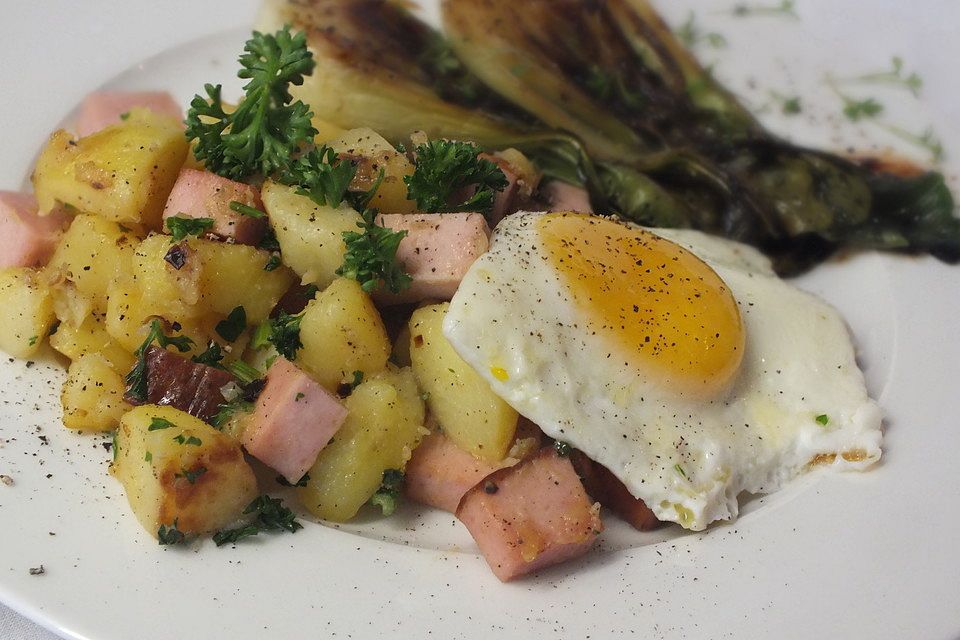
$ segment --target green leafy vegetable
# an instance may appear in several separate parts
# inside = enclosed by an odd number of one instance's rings
[[[163,524],[159,526],[157,534],[158,542],[161,545],[177,545],[185,542],[185,534],[178,529],[178,519],[175,519],[172,525],[168,527]]]
[[[368,502],[372,505],[380,507],[383,515],[388,516],[392,515],[395,511],[399,503],[405,479],[403,472],[396,469],[387,469],[383,473],[381,486],[373,495]]]
[[[238,528],[219,531],[214,534],[213,539],[218,547],[239,541],[244,538],[257,535],[263,531],[286,531],[293,533],[304,527],[295,519],[295,514],[289,509],[283,506],[281,499],[261,495],[252,501],[246,508],[243,513],[247,515],[256,514],[256,520],[248,525]]]
[[[826,426],[829,422],[829,417],[825,414],[821,414],[815,417],[815,421],[822,426]]]
[[[322,206],[339,207],[343,201],[357,170],[356,164],[352,161],[339,159],[334,150],[323,145],[312,149],[293,161],[280,178],[284,184],[298,186],[297,193],[307,196],[316,203]]]
[[[143,403],[147,398],[147,371],[146,354],[150,346],[155,342],[161,347],[174,346],[178,351],[183,352],[189,351],[194,343],[188,336],[172,337],[166,336],[160,320],[154,319],[151,323],[151,327],[147,337],[141,345],[135,352],[136,363],[132,370],[126,375],[125,382],[127,387],[126,398],[134,402]]]
[[[201,465],[193,469],[182,469],[181,472],[175,474],[175,477],[186,479],[190,485],[196,484],[196,483],[199,478],[207,472],[207,468]]]
[[[264,266],[264,271],[270,272],[278,268],[281,264],[281,258],[279,254],[273,253]]]
[[[402,239],[407,235],[406,231],[395,232],[376,223],[376,209],[366,209],[362,215],[362,221],[357,223],[362,232],[342,232],[346,250],[343,264],[335,271],[339,275],[357,280],[368,294],[383,286],[392,293],[398,293],[409,286],[412,279],[396,261],[396,253]]]
[[[194,436],[184,436],[183,434],[179,434],[172,439],[180,445],[191,446],[202,446],[202,441],[198,438]]]
[[[294,101],[289,91],[290,85],[301,85],[305,75],[311,74],[315,65],[303,32],[291,35],[289,28],[285,27],[273,34],[254,32],[239,59],[241,67],[237,77],[249,80],[244,86],[245,97],[231,114],[226,112],[221,97],[221,85],[205,85],[206,97],[195,95],[187,114],[186,137],[196,141],[194,153],[212,172],[234,180],[241,180],[259,174],[267,177],[285,168],[289,159],[302,145],[311,141],[316,132],[311,123],[311,112],[302,101]]]
[[[269,341],[280,355],[291,361],[295,359],[297,351],[303,346],[300,337],[300,325],[303,315],[292,315],[280,310],[279,316],[270,321]]]
[[[507,181],[501,169],[494,163],[478,156],[480,150],[472,143],[442,140],[432,140],[424,144],[418,145],[416,149],[416,160],[414,174],[403,177],[408,189],[408,199],[416,201],[419,209],[428,212],[476,211],[488,214],[493,205],[495,193],[506,187]]]
[[[193,362],[217,368],[222,368],[221,363],[225,355],[220,344],[214,341],[210,341],[205,351],[191,358]]]
[[[220,405],[218,411],[211,419],[211,425],[221,431],[223,427],[237,412],[246,413],[253,412],[254,406],[252,402],[246,401],[240,398],[234,400]]]
[[[236,306],[228,315],[226,319],[217,323],[215,329],[218,334],[228,342],[233,342],[237,340],[246,328],[246,314],[245,309],[241,306]]]
[[[262,374],[254,367],[241,360],[235,360],[227,365],[226,369],[231,373],[243,384],[248,384],[262,377]]]
[[[230,209],[244,216],[258,219],[266,217],[266,213],[249,205],[236,201],[231,201],[229,205]]]
[[[170,421],[166,419],[159,417],[153,417],[149,426],[148,427],[148,431],[162,430],[175,427],[176,425]]]
[[[568,457],[572,451],[572,447],[567,443],[557,440],[554,444],[554,449],[558,456],[563,457]]]
[[[210,230],[214,224],[214,220],[210,218],[194,218],[179,216],[174,216],[166,219],[165,223],[172,236],[171,243],[180,241],[191,235],[199,237]]]

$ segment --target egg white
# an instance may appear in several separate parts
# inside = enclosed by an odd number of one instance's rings
[[[689,230],[649,230],[691,250],[714,269],[734,293],[745,326],[746,344],[742,364],[728,390],[705,400],[663,391],[657,380],[627,365],[603,338],[585,330],[586,321],[546,258],[535,222],[540,213],[520,213],[503,220],[494,233],[489,251],[472,266],[454,297],[444,323],[444,333],[461,356],[489,382],[494,391],[551,437],[568,443],[611,470],[636,497],[643,499],[659,518],[699,531],[712,522],[737,517],[739,493],[770,493],[813,465],[863,470],[881,456],[881,411],[867,393],[848,332],[840,315],[826,303],[779,280],[766,258],[750,247]]]

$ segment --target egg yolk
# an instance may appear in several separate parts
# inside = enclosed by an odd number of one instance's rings
[[[713,394],[725,387],[739,367],[744,350],[745,334],[736,301],[723,280],[706,264],[686,249],[650,233],[607,219],[577,214],[558,213],[541,216],[538,230],[549,260],[579,310],[584,314],[590,330],[613,345],[610,357],[621,357],[647,377],[681,393]]]

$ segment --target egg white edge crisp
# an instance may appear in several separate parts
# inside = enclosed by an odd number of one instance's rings
[[[663,521],[674,521],[689,529],[702,530],[713,521],[736,519],[740,493],[771,493],[812,466],[864,470],[879,459],[882,436],[880,407],[868,397],[847,328],[839,313],[823,301],[778,279],[764,256],[751,247],[696,231],[647,229],[692,251],[718,273],[736,298],[747,335],[743,361],[728,391],[708,401],[679,397],[642,378],[614,354],[610,344],[585,329],[585,316],[571,302],[535,237],[535,219],[544,214],[520,212],[503,220],[494,232],[489,251],[472,265],[452,300],[443,325],[444,333],[460,356],[491,385],[492,390],[551,437],[566,442],[609,469]]]

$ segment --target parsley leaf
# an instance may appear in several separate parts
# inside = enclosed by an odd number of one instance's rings
[[[415,200],[419,209],[425,212],[439,212],[476,211],[489,214],[494,202],[494,192],[503,190],[507,185],[506,177],[500,168],[494,163],[478,156],[480,149],[471,143],[442,140],[432,140],[416,147],[415,173],[404,178],[408,191],[408,199]],[[460,203],[449,201],[460,193],[467,198]],[[474,187],[472,195],[465,194],[469,187]]]
[[[214,341],[210,341],[206,350],[198,355],[192,357],[191,360],[196,363],[217,368],[223,368],[220,362],[224,359],[225,355],[220,344]]]
[[[246,322],[247,318],[245,310],[242,306],[236,306],[228,315],[226,319],[218,323],[215,327],[217,333],[228,342],[233,342],[237,340],[246,328]]]
[[[815,420],[818,424],[822,426],[826,426],[829,422],[829,416],[825,414],[821,414],[816,416]]]
[[[239,380],[241,384],[248,384],[257,379],[261,378],[261,373],[254,367],[241,360],[235,360],[224,367]]]
[[[157,534],[159,545],[176,545],[185,542],[185,534],[178,529],[178,519],[175,519],[172,525],[169,528],[162,524],[160,525]]]
[[[202,440],[192,435],[188,436],[184,436],[183,434],[179,434],[172,439],[180,445],[202,446]]]
[[[175,474],[175,478],[185,478],[191,485],[195,484],[200,477],[207,472],[207,468],[201,465],[193,469],[182,468],[181,472]]]
[[[845,105],[843,111],[844,115],[851,121],[856,122],[865,119],[874,118],[882,112],[885,107],[873,98],[869,98],[862,100],[856,100],[844,97]]]
[[[335,151],[324,145],[310,150],[294,160],[281,176],[281,180],[284,184],[298,186],[297,193],[307,196],[318,205],[336,208],[340,206],[357,171],[356,163],[339,159]]]
[[[214,220],[210,218],[193,218],[181,216],[174,216],[166,219],[165,223],[172,236],[171,243],[180,241],[191,235],[199,237],[211,229],[214,224]]]
[[[248,514],[256,513],[256,520],[250,524],[239,528],[217,531],[212,538],[218,547],[227,544],[234,543],[244,538],[257,535],[262,531],[279,531],[283,530],[293,533],[304,527],[295,519],[295,514],[289,509],[283,506],[282,500],[265,495],[261,495],[252,501],[246,508],[243,513]]]
[[[226,113],[221,98],[221,85],[205,85],[206,97],[195,95],[186,118],[188,140],[196,140],[194,152],[197,159],[203,161],[207,169],[232,180],[242,180],[256,174],[267,176],[286,167],[290,157],[302,144],[310,141],[317,132],[311,124],[312,113],[302,101],[294,101],[289,92],[289,85],[301,85],[304,76],[312,73],[315,63],[306,43],[305,33],[291,34],[288,26],[273,34],[253,33],[239,59],[241,67],[237,77],[250,80],[244,87],[245,97],[231,114]]]
[[[383,473],[381,486],[373,495],[368,502],[372,505],[380,507],[384,516],[389,516],[394,513],[399,503],[401,497],[401,493],[405,480],[403,472],[396,469],[387,469]]]
[[[554,444],[554,448],[557,455],[561,457],[568,457],[572,451],[572,447],[568,443],[557,440]]]
[[[149,426],[148,431],[162,430],[175,427],[176,425],[168,420],[158,417],[153,417]]]
[[[155,318],[151,323],[151,328],[147,337],[141,345],[135,352],[136,363],[132,370],[126,375],[125,381],[127,388],[126,397],[136,402],[145,402],[147,398],[147,374],[146,353],[155,340],[161,347],[175,346],[179,352],[188,352],[194,343],[188,336],[169,337],[164,334],[161,321]]]
[[[271,321],[268,340],[274,346],[278,353],[289,360],[295,360],[297,350],[303,346],[300,337],[300,325],[303,315],[290,315],[282,310],[277,317]]]
[[[365,291],[369,293],[383,286],[393,293],[397,293],[410,286],[412,279],[396,261],[396,253],[402,239],[407,235],[406,231],[396,232],[377,224],[375,219],[377,213],[375,209],[366,209],[362,215],[362,221],[356,224],[363,232],[346,231],[342,234],[346,248],[343,264],[336,270],[336,274],[357,280]]]
[[[253,403],[246,401],[241,398],[220,405],[217,413],[210,420],[211,425],[221,431],[223,427],[235,413],[240,412],[248,413],[253,411],[254,407]]]
[[[238,201],[232,201],[228,204],[230,209],[244,216],[255,218],[257,219],[266,217],[266,213],[253,207]]]

